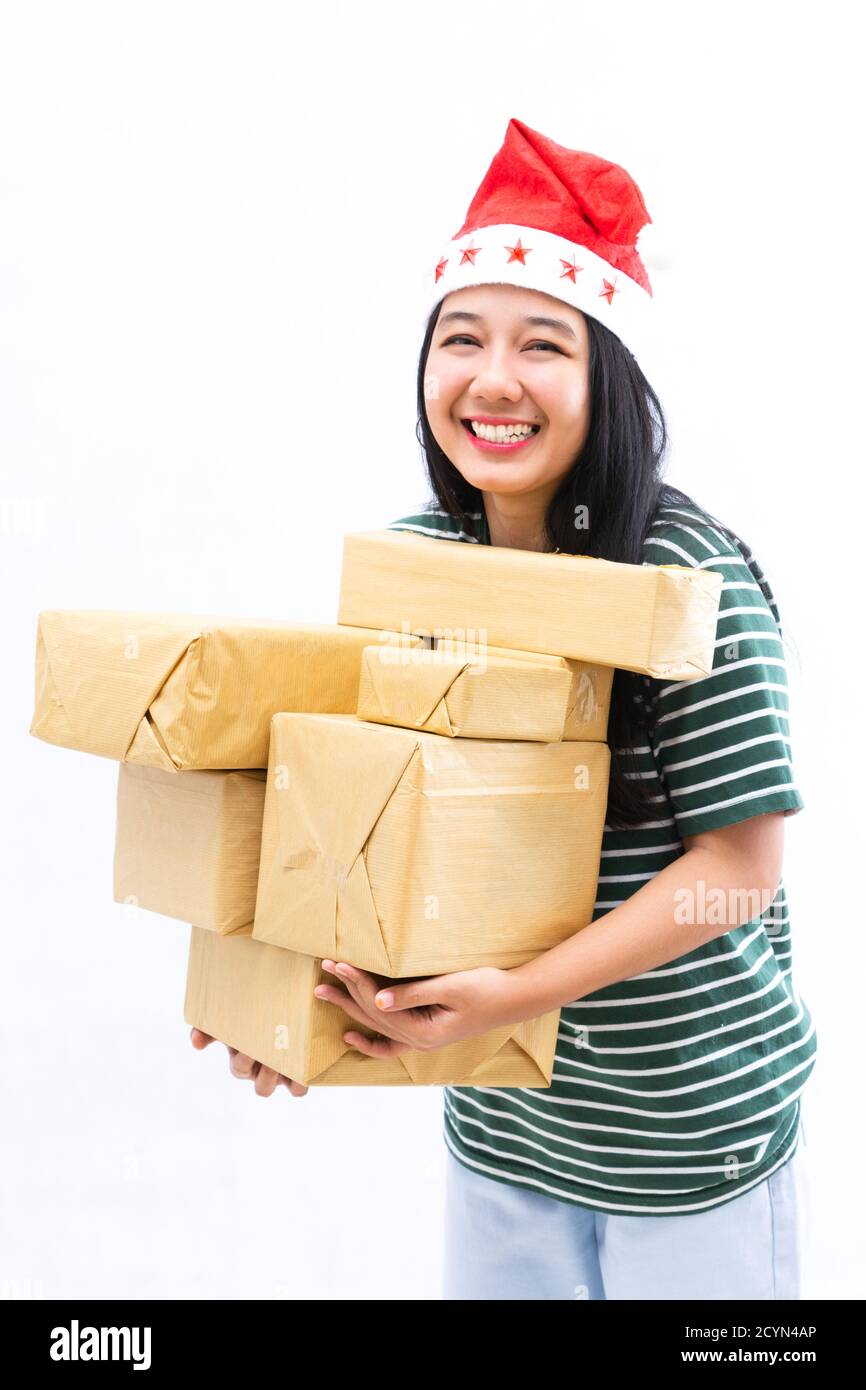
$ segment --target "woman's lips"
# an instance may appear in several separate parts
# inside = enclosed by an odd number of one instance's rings
[[[513,442],[492,442],[477,436],[466,422],[462,420],[463,427],[473,444],[478,448],[485,451],[500,452],[512,452],[520,450],[528,446],[541,433],[540,429],[524,438]]]

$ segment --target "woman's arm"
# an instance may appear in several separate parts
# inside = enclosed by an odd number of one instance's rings
[[[339,1007],[355,1021],[378,1031],[373,1039],[355,1030],[342,1033],[344,1040],[371,1057],[395,1057],[410,1049],[429,1050],[498,1028],[537,1018],[605,987],[648,971],[693,951],[706,942],[762,915],[775,897],[781,875],[784,811],[756,816],[726,827],[682,838],[687,852],[653,877],[627,901],[526,964],[504,969],[485,967],[407,982],[390,982],[347,963],[322,960],[323,970],[334,974],[346,990],[330,984],[317,985],[314,995]]]
[[[662,870],[622,904],[530,962],[507,971],[523,1018],[528,1019],[683,956],[718,936],[756,918],[768,908],[778,888],[782,868],[784,835],[784,812],[762,815],[683,839],[687,852]]]

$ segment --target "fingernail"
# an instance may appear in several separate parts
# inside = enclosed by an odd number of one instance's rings
[[[336,965],[336,972],[349,978],[351,975],[351,969],[346,965],[342,963]]]
[[[391,1007],[394,1001],[394,996],[390,993],[386,992],[376,996],[376,1002],[379,1007],[384,1008]]]

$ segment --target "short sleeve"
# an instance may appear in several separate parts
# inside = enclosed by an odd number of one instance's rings
[[[480,543],[480,538],[473,528],[482,526],[482,512],[468,512],[465,526],[448,512],[431,503],[413,513],[389,522],[385,529],[407,532],[437,539],[475,543]]]
[[[722,574],[722,583],[712,672],[697,679],[673,683],[655,681],[650,744],[659,775],[668,792],[678,830],[683,837],[719,828],[759,815],[780,812],[790,816],[805,807],[795,780],[789,726],[788,680],[781,629],[768,598],[776,605],[768,584],[753,557],[754,571],[735,542],[707,523],[681,519],[654,526],[644,547],[644,564],[690,564]]]

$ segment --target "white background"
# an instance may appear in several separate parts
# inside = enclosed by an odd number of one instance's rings
[[[792,907],[796,980],[817,1024],[820,1052],[803,1100],[813,1204],[806,1295],[862,1298],[862,992],[864,941],[858,834],[862,513],[863,119],[854,5],[587,3],[292,4],[288,3],[27,3],[0,8],[0,539],[2,543],[2,1121],[0,1292],[9,1297],[438,1298],[444,1158],[440,1090],[324,1089],[263,1099],[229,1074],[223,1047],[194,1052],[182,1014],[188,931],[182,924],[111,902],[115,764],[30,738],[36,615],[42,607],[190,610],[335,621],[343,531],[383,526],[427,497],[415,427],[415,376],[436,253],[459,226],[512,115],[564,144],[620,162],[639,183],[654,222],[643,241],[658,310],[660,347],[652,378],[672,427],[668,476],[749,540],[779,596],[790,664],[794,765],[807,810],[787,820],[785,879]]]

